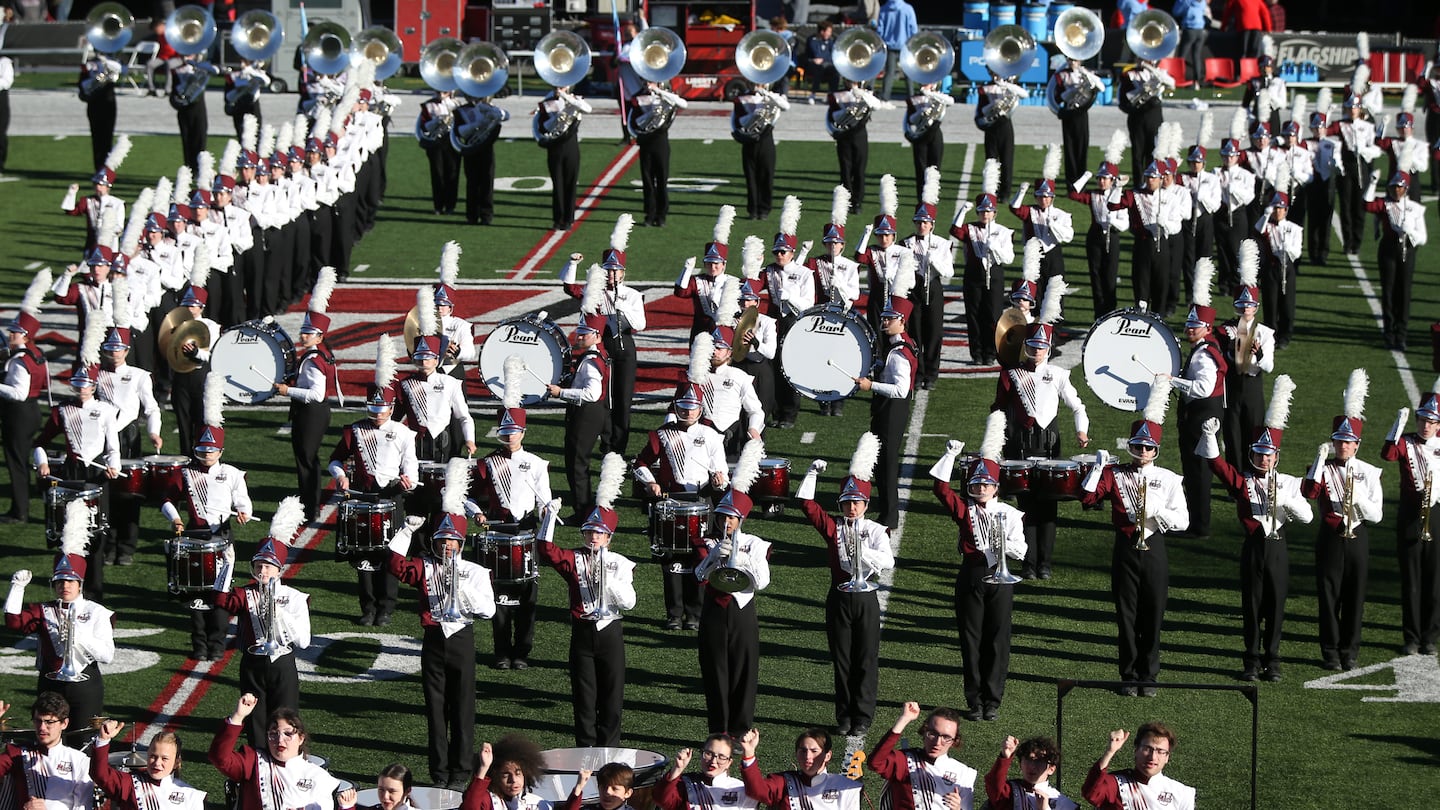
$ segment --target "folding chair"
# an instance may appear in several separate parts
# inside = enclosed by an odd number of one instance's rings
[[[1225,88],[1235,88],[1244,82],[1235,80],[1235,71],[1233,62],[1229,59],[1223,58],[1206,58],[1204,62],[1205,68],[1205,79],[1206,83],[1216,87]]]
[[[137,93],[144,94],[137,76],[138,73],[143,72],[148,62],[158,51],[158,42],[154,40],[147,40],[139,43],[130,50],[130,57],[123,77]]]
[[[1176,57],[1171,57],[1160,60],[1159,69],[1168,74],[1175,80],[1177,89],[1194,86],[1196,82],[1186,80],[1186,64],[1183,59]]]

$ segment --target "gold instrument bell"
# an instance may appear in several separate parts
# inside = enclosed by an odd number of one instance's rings
[[[407,354],[412,354],[414,350],[415,345],[419,332],[418,307],[412,307],[407,314],[404,320],[403,328],[404,344],[406,348]]]
[[[994,338],[996,354],[1002,364],[1011,366],[1020,364],[1026,337],[1027,322],[1022,310],[1012,306],[1004,311],[997,322]]]
[[[750,343],[742,338],[745,333],[754,328],[758,321],[759,311],[758,306],[746,309],[739,319],[734,329],[735,337],[735,344],[732,348],[732,364],[744,361],[750,349]]]

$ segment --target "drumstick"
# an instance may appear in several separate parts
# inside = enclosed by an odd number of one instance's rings
[[[827,358],[827,365],[839,371],[853,381],[855,378],[831,358]]]
[[[1153,376],[1160,376],[1160,372],[1155,371],[1142,360],[1138,354],[1132,354],[1131,359],[1132,361],[1137,363],[1149,373]]]
[[[269,376],[252,364],[247,367],[265,380],[267,384],[273,387],[275,385],[275,381]]]
[[[548,389],[548,386],[553,384],[543,378],[542,378],[526,365],[524,370],[544,386]]]

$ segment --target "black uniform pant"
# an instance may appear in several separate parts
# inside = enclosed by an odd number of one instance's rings
[[[557,228],[567,229],[573,225],[576,210],[579,167],[580,160],[578,138],[574,133],[545,147],[547,151],[547,166],[552,185],[552,223]]]
[[[37,679],[36,696],[49,692],[58,694],[65,699],[69,706],[69,714],[72,725],[84,728],[92,718],[104,715],[104,685],[103,676],[97,664],[92,662],[82,670],[88,677],[85,681],[67,682],[52,680],[46,677],[47,673],[41,672]]]
[[[87,117],[90,129],[92,146],[93,171],[99,171],[104,165],[104,161],[113,145],[117,114],[116,98],[113,88],[98,91],[87,103]]]
[[[1159,128],[1163,122],[1163,110],[1159,102],[1151,102],[1141,109],[1127,113],[1127,128],[1131,145],[1132,165],[1132,178],[1142,178],[1146,167],[1152,162],[1155,143]]]
[[[1440,140],[1440,112],[1430,109],[1427,104],[1427,110],[1425,122],[1426,142],[1433,145]],[[1433,154],[1429,162],[1430,193],[1440,192],[1440,175],[1436,175],[1440,170],[1440,161],[1435,160]]]
[[[276,228],[265,229],[266,265],[262,274],[263,283],[259,310],[262,314],[277,314],[283,310],[283,291],[288,291],[292,283],[293,273],[297,271],[294,266],[294,230],[288,223]],[[337,274],[345,272],[341,265],[334,265],[337,269]]]
[[[3,443],[5,459],[10,481],[11,508],[7,514],[22,521],[28,521],[31,490],[31,459],[34,440],[41,426],[40,404],[37,398],[18,401],[0,399],[0,439]]]
[[[141,509],[144,502],[144,495],[132,495],[112,487],[109,519],[114,541],[106,560],[132,557],[136,551],[138,542],[138,527]],[[119,451],[122,459],[138,460],[142,457],[138,417],[119,432]]]
[[[1365,208],[1363,194],[1370,170],[1370,163],[1358,160],[1358,155],[1347,151],[1342,151],[1342,159],[1345,174],[1335,181],[1341,226],[1342,242],[1346,253],[1358,253],[1363,239]]]
[[[292,403],[289,412],[291,427],[291,442],[297,476],[298,492],[309,519],[317,518],[322,488],[322,468],[319,456],[319,451],[328,431],[331,417],[331,405],[327,401],[316,403]]]
[[[382,194],[381,170],[379,166],[379,155],[373,152],[357,174],[356,196],[357,200],[357,224],[358,230],[355,235],[357,240],[373,228]],[[458,172],[456,181],[458,197]],[[457,163],[459,158],[457,153]]]
[[[372,560],[369,564],[369,571],[364,568],[357,568],[357,589],[362,616],[385,616],[394,612],[398,596],[398,580],[386,569],[383,560],[377,564]],[[382,559],[381,555],[376,555],[376,560]]]
[[[8,128],[11,118],[9,100],[8,89],[0,90],[0,172],[3,172],[8,158]]]
[[[1402,502],[1396,548],[1400,575],[1403,642],[1407,645],[1435,645],[1440,638],[1440,552],[1435,551],[1440,540],[1420,540],[1421,523],[1417,505],[1411,506]],[[1439,533],[1433,510],[1429,525],[1432,536]]]
[[[1194,292],[1194,268],[1197,260],[1201,258],[1213,258],[1215,253],[1215,235],[1214,214],[1204,212],[1202,208],[1201,213],[1195,218],[1184,223],[1182,227],[1183,247],[1183,255],[1180,260],[1184,275],[1184,290]]]
[[[699,634],[699,664],[706,698],[708,729],[711,733],[725,732],[741,736],[753,726],[759,665],[759,646],[758,623],[754,599],[743,609],[733,597],[727,597],[725,606],[718,604],[714,595],[710,594],[705,599],[701,615]]]
[[[652,554],[661,567],[667,620],[691,622],[698,622],[701,612],[701,585],[694,575],[695,557],[693,553],[678,557],[670,552],[656,552],[652,545]]]
[[[222,609],[213,606],[197,607],[205,604],[197,598],[190,603],[192,657],[196,658],[205,655],[217,660],[223,655],[230,618],[230,614]]]
[[[1120,255],[1120,232],[1113,228],[1102,228],[1092,225],[1087,234],[1086,243],[1086,253],[1089,269],[1093,311],[1095,320],[1117,309],[1118,266]]]
[[[191,167],[192,171],[198,171],[198,157],[201,151],[205,151],[208,134],[208,117],[203,97],[195,102],[175,110],[181,143],[184,164]]]
[[[177,420],[179,453],[190,457],[202,422],[202,402],[205,379],[209,371],[207,364],[194,371],[173,373],[171,403]]]
[[[493,644],[497,660],[511,661],[528,659],[533,647],[535,622],[538,599],[538,579],[516,583],[495,583],[493,587],[496,605],[495,613],[491,621]]]
[[[1164,238],[1152,239],[1147,232],[1143,235],[1137,235],[1133,241],[1132,287],[1136,304],[1144,300],[1153,311],[1161,311],[1169,284],[1169,258],[1168,241]]]
[[[1222,208],[1214,214],[1215,236],[1215,262],[1220,289],[1229,289],[1239,283],[1239,265],[1238,254],[1241,242],[1256,236],[1252,229],[1252,224],[1247,208],[1241,207],[1227,214],[1222,204]]]
[[[633,332],[615,336],[607,327],[604,340],[605,349],[610,358],[609,393],[610,399],[609,428],[601,433],[600,450],[602,455],[613,451],[626,456],[630,431],[632,405],[637,372],[636,348]]]
[[[330,262],[333,251],[335,216],[333,206],[321,204],[309,216],[310,251],[312,268],[317,279],[319,268],[325,266],[334,266]],[[302,297],[309,290],[302,290],[297,297]]]
[[[257,704],[245,723],[245,732],[250,745],[260,751],[267,744],[268,719],[272,711],[282,708],[299,709],[299,684],[293,653],[286,654],[273,661],[267,655],[253,654],[241,649],[240,676],[240,694],[248,693],[256,696]]]
[[[441,783],[469,776],[472,766],[476,704],[475,673],[475,646],[473,625],[466,625],[447,639],[439,626],[424,627],[421,660],[421,677],[428,730],[427,757],[432,780]]]
[[[908,425],[912,400],[908,393],[903,399],[892,399],[872,393],[870,430],[880,438],[880,447],[873,481],[872,496],[878,522],[893,530],[898,527],[899,509],[898,483],[901,451]]]
[[[1378,251],[1378,261],[1381,283],[1382,328],[1387,345],[1406,346],[1408,323],[1411,304],[1416,252],[1415,248],[1388,232],[1382,239]]]
[[[867,126],[863,124],[835,137],[836,151],[839,169],[840,183],[849,190],[852,201],[864,201],[866,186],[865,178],[868,164],[869,143]]]
[[[469,224],[490,224],[494,215],[494,181],[496,168],[494,146],[493,142],[487,145],[479,147],[463,156],[463,165],[465,177],[465,216]]]
[[[942,127],[938,125],[929,128],[921,138],[911,141],[916,193],[916,200],[920,199],[924,184],[925,170],[931,166],[938,168],[942,167],[945,142]]]
[[[1111,591],[1115,603],[1118,633],[1119,675],[1122,680],[1154,683],[1158,678],[1161,629],[1168,596],[1168,557],[1164,535],[1155,534],[1146,539],[1149,551],[1134,550],[1135,539],[1118,532],[1112,550]]]
[[[1319,609],[1319,639],[1322,661],[1327,664],[1353,665],[1358,656],[1368,575],[1368,528],[1357,520],[1354,538],[1347,539],[1341,536],[1340,530],[1326,523],[1321,526],[1316,545],[1316,580]]]
[[[241,93],[238,100],[230,107],[229,113],[231,117],[235,132],[235,136],[237,140],[243,139],[244,119],[246,115],[254,115],[257,121],[257,127],[263,128],[263,118],[259,96],[246,93]],[[259,741],[264,743],[266,739],[262,736]]]
[[[623,621],[616,619],[600,630],[595,622],[572,617],[569,658],[576,746],[582,747],[615,747],[620,745],[626,669]]]
[[[211,274],[207,287],[209,295],[207,303],[207,314],[224,328],[228,328],[245,320],[246,303],[245,299],[244,282],[241,274],[242,258],[238,256],[231,268],[223,271],[217,269]]]
[[[1323,180],[1317,175],[1304,188],[1301,193],[1306,200],[1306,215],[1307,255],[1310,261],[1322,265],[1328,260],[1334,210],[1334,198],[1337,181],[1333,175],[1329,180]]]
[[[931,385],[938,379],[944,332],[944,308],[945,304],[944,285],[940,280],[932,278],[927,288],[919,284],[911,293],[911,299],[915,304],[911,319],[907,324],[907,330],[920,349],[918,358],[919,380]]]
[[[1063,169],[1067,185],[1073,188],[1073,184],[1087,171],[1090,137],[1087,108],[1062,113],[1059,117],[1062,134],[1062,143]]]
[[[1023,526],[1027,549],[1023,572],[1028,578],[1042,572],[1047,574],[1051,571],[1058,521],[1058,501],[1051,498],[1027,495],[1017,496],[1017,506],[1024,514]],[[1052,459],[1061,458],[1060,434],[1053,421],[1050,426],[1034,425],[1027,428],[1014,423],[1010,426],[1003,452],[1005,459],[1047,458]]]
[[[826,596],[826,632],[833,665],[835,689],[835,715],[838,726],[869,727],[874,718],[878,687],[878,649],[880,630],[880,613],[876,591],[848,593],[841,591],[832,584]]]
[[[741,141],[741,156],[743,173],[746,181],[747,203],[746,207],[747,215],[753,218],[763,218],[768,216],[773,206],[773,192],[776,158],[776,153],[772,130],[768,128],[754,141]]]
[[[1267,539],[1262,535],[1247,536],[1242,547],[1241,560],[1241,589],[1244,645],[1244,666],[1246,670],[1278,667],[1285,606],[1288,593],[1288,545],[1283,537],[1273,540]]]
[[[668,186],[671,148],[666,127],[657,132],[637,137],[643,196],[645,223],[653,225],[663,225],[668,215],[669,207]]]
[[[303,210],[293,223],[292,264],[289,287],[281,290],[282,310],[301,298],[309,291],[317,277],[321,264],[312,252],[311,213]]]
[[[260,318],[269,313],[263,309],[269,281],[267,267],[272,262],[268,240],[273,231],[268,231],[252,223],[252,236],[255,246],[237,259],[237,268],[240,273],[245,292],[246,318],[251,320]]]
[[[1202,435],[1202,425],[1208,419],[1214,417],[1223,421],[1226,415],[1226,402],[1224,397],[1210,397],[1194,401],[1181,401],[1179,409],[1179,433],[1184,495],[1189,513],[1189,532],[1202,536],[1210,534],[1212,472],[1208,460],[1196,455],[1195,448]],[[1259,417],[1263,419],[1263,410]]]
[[[1296,264],[1288,259],[1272,258],[1261,265],[1258,279],[1264,311],[1263,323],[1275,330],[1276,345],[1282,347],[1287,344],[1293,336],[1295,326],[1297,269]]]
[[[986,271],[967,262],[963,278],[962,293],[964,299],[969,345],[972,358],[982,363],[995,358],[994,338],[995,325],[1002,310],[1006,289],[1004,285],[1003,267],[997,265],[988,271],[988,284]]]
[[[1221,419],[1227,462],[1238,471],[1248,469],[1249,447],[1253,439],[1255,429],[1263,424],[1265,413],[1265,378],[1263,372],[1255,375],[1241,374],[1232,365],[1225,377],[1226,395],[1226,405]]]
[[[358,226],[358,204],[353,193],[340,196],[334,205],[334,220],[332,230],[330,265],[336,268],[338,278],[343,281],[348,278],[350,267],[350,257],[355,243]]]
[[[571,493],[570,500],[577,514],[586,515],[595,507],[590,476],[592,455],[601,436],[609,429],[610,413],[608,405],[603,401],[572,404],[567,409],[565,426],[564,449],[566,468],[566,481]]]
[[[747,356],[746,360],[736,366],[753,378],[757,397],[760,401],[763,411],[773,419],[777,408],[777,383],[774,365],[774,361],[761,357],[758,352],[752,350]]]
[[[968,558],[962,562],[955,581],[954,606],[960,646],[964,694],[968,706],[972,708],[997,708],[1002,701],[1010,656],[1011,622],[1013,603],[1013,586],[989,584],[982,581],[990,569],[983,561],[973,561]]]
[[[446,141],[430,147],[425,150],[430,172],[432,207],[435,213],[443,214],[452,212],[458,199],[459,156]]]
[[[1164,237],[1165,246],[1162,252],[1166,258],[1166,282],[1163,313],[1168,318],[1175,311],[1180,295],[1185,294],[1188,299],[1189,289],[1181,290],[1183,280],[1182,263],[1184,256],[1184,239],[1181,233]]]
[[[782,423],[793,423],[799,415],[801,397],[794,387],[787,383],[782,385],[777,381],[774,390],[775,410],[766,412],[769,419]],[[782,345],[786,337],[797,321],[796,315],[785,315],[777,320],[777,346]],[[739,424],[743,426],[748,424],[747,416],[742,413]],[[743,436],[747,431],[742,428],[740,443],[744,441]]]
[[[1011,180],[1013,173],[1014,133],[1012,119],[1008,115],[999,117],[993,124],[984,129],[984,152],[986,160],[995,159],[1000,163],[1000,179],[998,195],[1002,205],[1011,198]]]

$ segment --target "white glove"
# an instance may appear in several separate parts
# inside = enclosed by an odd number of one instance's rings
[[[1408,407],[1402,407],[1397,412],[1396,419],[1386,439],[1387,442],[1395,442],[1400,436],[1409,417],[1409,411]]]
[[[405,525],[395,533],[387,546],[390,551],[403,557],[408,555],[409,549],[412,542],[413,533],[424,524],[424,519],[418,516],[411,516],[406,519]]]
[[[1217,435],[1220,429],[1220,422],[1218,418],[1214,417],[1210,417],[1202,423],[1202,433],[1209,436],[1213,436]]]
[[[21,612],[25,587],[30,581],[32,576],[29,570],[21,569],[12,574],[10,591],[7,595],[4,606],[4,612],[8,614],[17,615]]]
[[[1333,451],[1332,445],[1328,443],[1324,443],[1318,446],[1315,459],[1313,464],[1306,474],[1306,479],[1318,481],[1318,476],[1328,457]]]
[[[1093,493],[1096,489],[1101,476],[1106,466],[1108,465],[1110,457],[1108,451],[1101,449],[1095,453],[1094,465],[1087,475],[1082,484],[1084,491]]]
[[[958,207],[956,214],[952,222],[952,227],[957,227],[962,224],[965,218],[973,207],[973,203],[967,200]]]
[[[945,450],[940,458],[932,467],[929,472],[931,477],[939,481],[948,482],[953,474],[953,469],[956,458],[963,449],[965,443],[952,439],[946,442]]]
[[[696,261],[695,257],[688,257],[680,275],[675,282],[675,286],[683,289],[687,286],[694,272]]]
[[[815,459],[810,465],[796,493],[797,499],[803,501],[814,500],[819,472],[827,468],[827,463],[822,459]]]
[[[827,469],[828,463],[822,459],[815,459],[810,466],[810,471],[816,473],[822,472]]]
[[[578,265],[583,259],[583,255],[577,252],[571,254],[569,259],[563,267],[561,272],[560,279],[561,283],[567,285],[576,283]]]
[[[13,573],[11,579],[11,584],[23,587],[30,583],[33,575],[28,569],[20,569]]]
[[[873,224],[871,224],[866,226],[862,236],[862,238],[857,248],[857,254],[863,254],[868,248],[869,242],[873,234],[874,228]]]
[[[1218,418],[1212,417],[1205,420],[1201,426],[1202,434],[1196,445],[1195,453],[1198,458],[1209,460],[1219,456],[1219,445],[1217,440],[1220,424]]]
[[[726,536],[717,541],[715,549],[717,554],[721,557],[730,557],[734,548],[734,542],[732,537]]]
[[[1010,207],[1015,208],[1023,204],[1025,197],[1030,187],[1030,183],[1027,181],[1021,183],[1015,195],[1011,201]]]
[[[954,456],[958,456],[963,450],[964,446],[964,442],[952,439],[947,441],[945,451],[946,454]]]
[[[1093,176],[1093,172],[1087,171],[1078,178],[1072,187],[1073,190],[1078,193],[1085,187]]]

